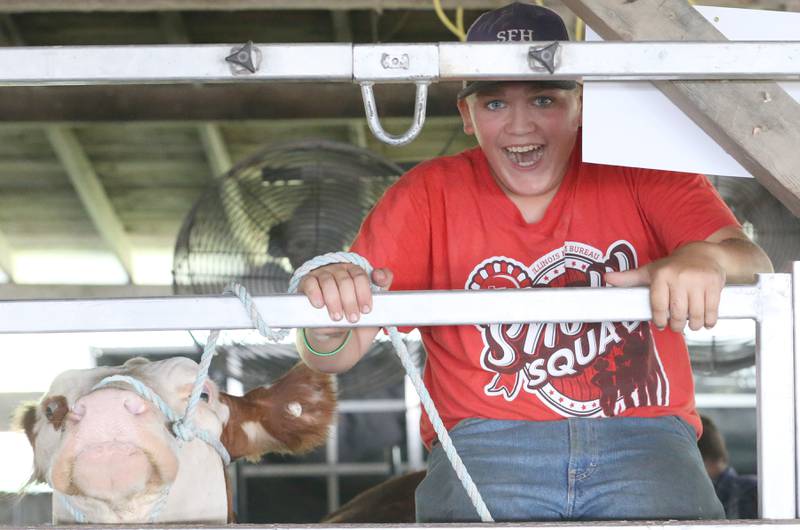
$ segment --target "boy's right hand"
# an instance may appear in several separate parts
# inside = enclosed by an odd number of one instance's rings
[[[369,279],[365,270],[357,265],[349,263],[337,263],[328,265],[312,270],[303,278],[299,284],[297,292],[305,294],[313,306],[317,308],[326,307],[332,320],[338,321],[345,317],[349,322],[354,323],[358,321],[362,313],[369,313],[372,309],[372,293]],[[372,282],[384,289],[388,289],[392,283],[393,275],[389,268],[373,269],[372,276]]]

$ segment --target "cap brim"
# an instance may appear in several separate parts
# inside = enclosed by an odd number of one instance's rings
[[[474,81],[472,82],[465,82],[462,89],[458,94],[458,99],[462,99],[479,91],[483,91],[491,89],[500,84],[509,81]],[[570,80],[532,80],[531,83],[542,87],[569,90],[575,89],[578,85],[576,81]]]

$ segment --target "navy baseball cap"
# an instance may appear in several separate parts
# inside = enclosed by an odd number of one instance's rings
[[[552,10],[537,5],[515,2],[506,6],[481,14],[469,28],[466,38],[467,42],[520,42],[543,41],[569,41],[569,35],[565,25],[560,16]],[[464,88],[457,94],[459,99],[503,81],[474,81],[464,83]],[[576,88],[577,82],[570,80],[537,80],[536,83],[545,86],[570,90]]]

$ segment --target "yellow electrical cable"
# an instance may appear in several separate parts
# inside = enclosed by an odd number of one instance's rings
[[[443,11],[440,0],[433,0],[434,9],[438,17],[448,30],[452,32],[462,42],[466,40],[466,35],[463,29],[463,8],[459,7],[456,11],[456,15],[457,21],[459,17],[462,19],[460,28],[451,21]]]
[[[584,41],[584,32],[585,26],[584,21],[580,18],[576,16],[576,19],[574,31],[574,35],[575,41]]]

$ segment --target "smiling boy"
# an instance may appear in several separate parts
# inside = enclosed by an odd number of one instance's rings
[[[648,285],[651,292],[653,322],[623,322],[421,327],[427,357],[424,380],[459,453],[496,520],[720,518],[724,517],[694,442],[702,426],[695,410],[691,366],[681,330],[715,325],[720,292],[726,282],[751,282],[756,273],[772,271],[767,256],[743,234],[736,220],[704,176],[582,163],[580,143],[581,87],[570,81],[544,82],[476,82],[465,85],[457,103],[466,134],[475,134],[480,147],[419,164],[390,188],[365,221],[352,249],[376,266],[372,281],[393,290],[477,289]],[[477,521],[476,513],[444,455],[426,416],[420,429],[430,453],[427,476],[417,491],[417,517],[420,522]],[[332,319],[354,322],[372,306],[368,277],[357,265],[337,264],[315,269],[299,285],[314,307],[327,307]],[[553,12],[538,6],[517,3],[483,14],[468,31],[468,41],[568,40],[563,21]],[[373,342],[378,328],[308,329],[299,334],[298,349],[305,363],[321,371],[341,372],[357,362]]]

